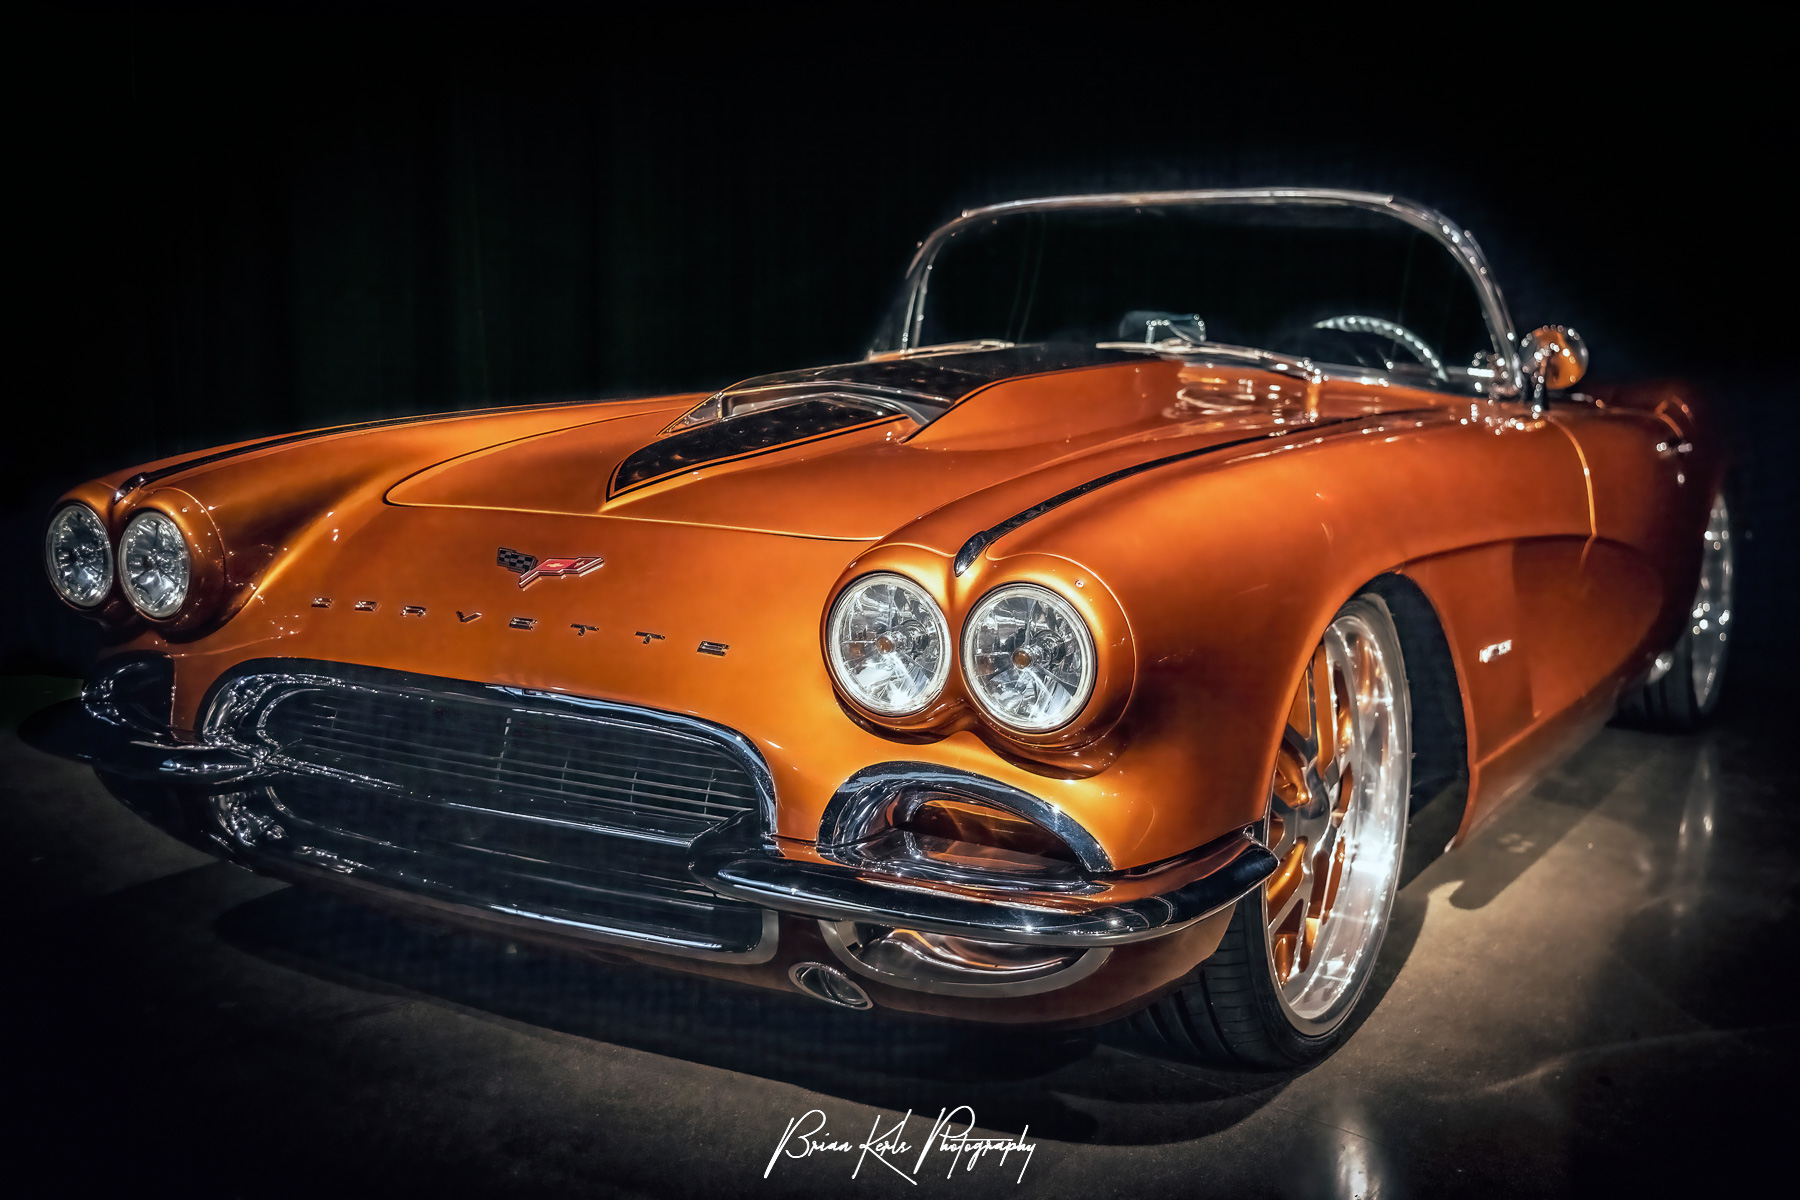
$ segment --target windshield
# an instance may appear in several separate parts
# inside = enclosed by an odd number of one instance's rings
[[[941,242],[926,270],[921,312],[904,299],[873,349],[888,352],[955,343],[1128,343],[1171,350],[1194,344],[1241,346],[1389,375],[1399,382],[1478,391],[1492,378],[1495,352],[1480,294],[1463,265],[1434,236],[1386,213],[1340,204],[1215,202],[1151,207],[1065,208],[999,214],[958,228]]]

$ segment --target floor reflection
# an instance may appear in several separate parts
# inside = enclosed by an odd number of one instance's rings
[[[1686,797],[1677,831],[1670,888],[1671,934],[1676,939],[1692,935],[1695,901],[1704,882],[1715,830],[1715,815],[1718,803],[1718,746],[1711,741],[1699,746],[1687,784]]]
[[[1426,853],[1454,806],[1423,812],[1375,979],[1340,1050],[1310,1070],[1262,1075],[1170,1064],[1136,1054],[1116,1038],[980,1030],[830,1009],[807,1000],[639,968],[622,969],[409,924],[328,896],[284,888],[190,853],[156,834],[101,793],[89,774],[0,739],[0,890],[23,919],[9,925],[4,1020],[17,1032],[6,1081],[30,1101],[13,1134],[88,1190],[148,1179],[204,1195],[381,1188],[406,1192],[735,1195],[753,1185],[786,1121],[818,1107],[843,1131],[967,1104],[985,1129],[1042,1138],[1027,1184],[1035,1195],[1535,1195],[1634,1190],[1652,1196],[1700,1179],[1712,1187],[1780,1141],[1783,1096],[1800,1068],[1800,1024],[1786,1010],[1785,947],[1800,937],[1800,830],[1776,704],[1729,704],[1715,729],[1691,739],[1610,728],[1453,854]],[[772,1194],[918,1192],[809,1159],[767,1185]],[[918,1182],[968,1195],[1020,1192],[1010,1174]]]

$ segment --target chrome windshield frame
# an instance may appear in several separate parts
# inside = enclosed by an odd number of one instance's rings
[[[1489,393],[1495,398],[1515,398],[1520,377],[1517,334],[1499,286],[1474,235],[1432,208],[1387,194],[1349,190],[1298,188],[1290,189],[1210,189],[1070,195],[1016,200],[965,210],[960,217],[939,227],[918,247],[904,278],[904,309],[900,326],[901,346],[885,348],[888,353],[913,349],[922,327],[932,265],[948,238],[981,220],[1018,213],[1087,208],[1129,208],[1226,203],[1324,205],[1351,207],[1384,213],[1431,235],[1450,252],[1469,276],[1481,299],[1484,316],[1498,356],[1499,370]]]

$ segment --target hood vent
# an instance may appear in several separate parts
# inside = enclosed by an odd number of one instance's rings
[[[686,470],[725,460],[746,457],[867,426],[906,418],[922,426],[931,418],[910,405],[882,396],[815,388],[761,389],[761,393],[740,399],[721,392],[664,430],[665,435],[628,455],[617,467],[609,489],[610,496]]]
[[[919,428],[929,424],[961,399],[991,383],[1020,376],[1130,360],[1130,356],[1086,346],[1010,347],[881,359],[755,377],[723,389],[664,428],[656,440],[627,456],[615,471],[608,490],[610,496],[715,462],[748,457],[886,421],[907,420]]]

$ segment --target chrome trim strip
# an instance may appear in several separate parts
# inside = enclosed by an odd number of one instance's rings
[[[1313,204],[1349,206],[1387,213],[1427,233],[1444,245],[1462,266],[1480,292],[1491,339],[1500,353],[1504,378],[1496,378],[1495,392],[1516,395],[1521,377],[1517,334],[1500,289],[1475,237],[1432,208],[1389,194],[1338,189],[1297,188],[1293,189],[1207,189],[1056,196],[1016,200],[965,210],[960,217],[937,228],[919,247],[907,269],[909,293],[899,349],[909,348],[919,336],[932,263],[945,240],[960,229],[983,219],[1020,212],[1083,208],[1158,206],[1215,203]]]
[[[460,915],[479,923],[492,922],[525,934],[553,932],[560,938],[631,950],[737,965],[757,965],[773,959],[779,947],[779,914],[766,909],[762,912],[756,943],[743,950],[726,950],[717,943],[625,930],[596,923],[579,922],[510,907],[453,901],[403,889],[354,874],[345,874],[302,862],[257,854],[239,845],[227,844],[215,836],[210,847],[215,853],[223,850],[231,860],[266,875],[368,897],[380,904],[429,913]]]
[[[615,945],[652,948],[658,953],[751,965],[767,962],[774,957],[778,942],[779,914],[767,909],[763,909],[757,942],[748,949],[740,951],[727,950],[718,943],[622,929],[612,926],[558,917],[500,905],[479,906],[478,910],[511,916],[537,924],[550,924],[588,940]]]

